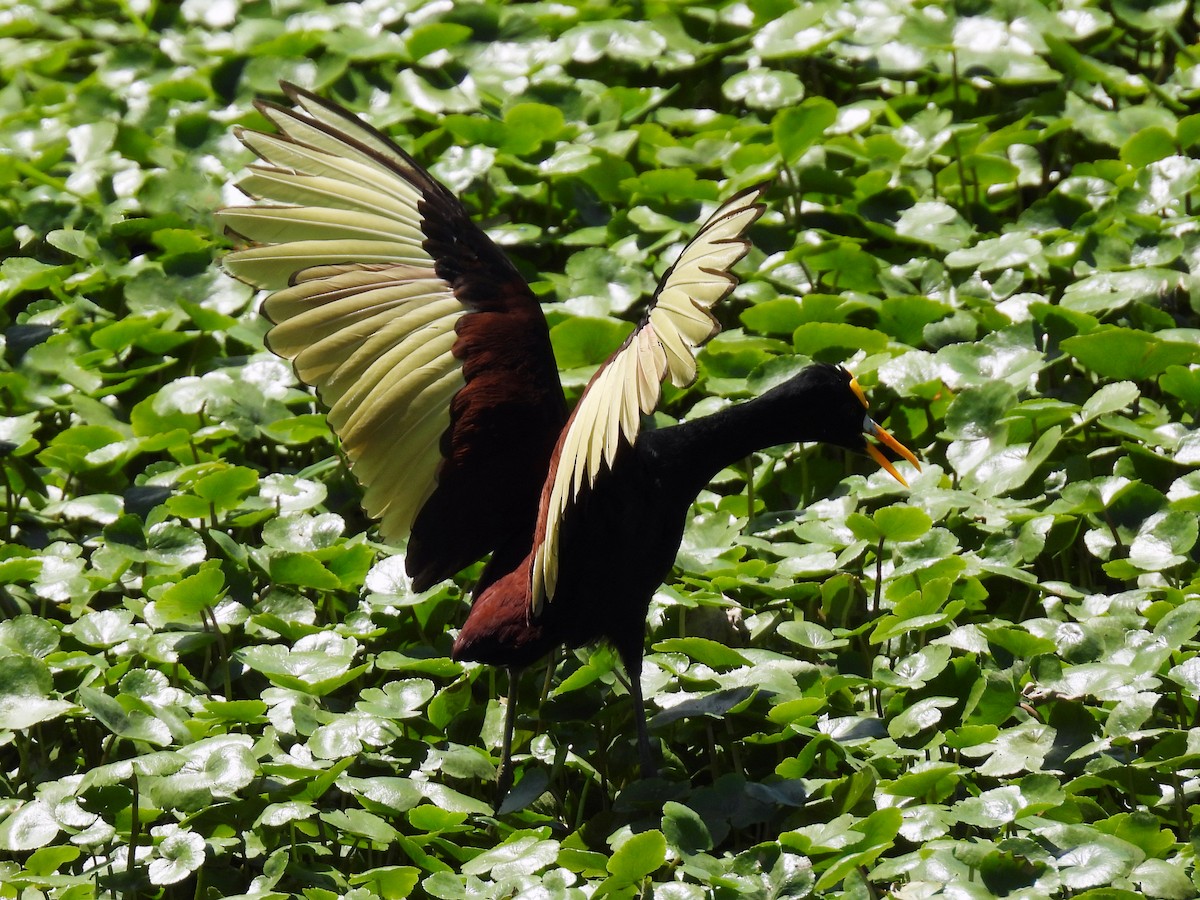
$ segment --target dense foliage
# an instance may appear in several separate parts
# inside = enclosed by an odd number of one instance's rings
[[[0,897],[508,897],[1195,897],[1200,816],[1200,555],[1200,228],[1200,51],[1195,4],[1184,0],[960,0],[953,6],[892,0],[535,3],[272,0],[43,0],[0,7],[0,456],[4,460],[0,590]],[[721,197],[770,176],[769,208],[694,388],[669,393],[663,418],[695,415],[757,392],[812,359],[846,362],[867,389],[878,417],[925,462],[906,491],[865,460],[818,448],[777,447],[724,474],[699,500],[674,572],[651,607],[645,686],[664,776],[638,781],[629,701],[609,648],[565,654],[523,683],[515,791],[492,810],[504,674],[446,658],[474,573],[418,597],[407,586],[399,549],[377,546],[317,405],[264,346],[254,297],[215,264],[228,244],[211,219],[248,157],[232,126],[267,127],[251,100],[277,95],[284,77],[366,112],[465,198],[543,298],[571,394],[621,338],[695,221]]]

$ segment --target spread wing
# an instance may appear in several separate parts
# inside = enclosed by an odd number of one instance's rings
[[[263,307],[274,326],[266,336],[270,350],[292,361],[299,379],[318,390],[353,472],[364,487],[364,507],[388,542],[408,538],[407,567],[419,591],[509,541],[514,530],[531,533],[551,452],[567,415],[544,316],[530,289],[501,251],[472,223],[462,203],[390,140],[344,109],[290,84],[282,85],[294,109],[258,104],[279,133],[239,132],[239,137],[261,160],[238,185],[255,203],[217,212],[229,230],[253,245],[226,255],[223,265],[232,275],[271,293]]]
[[[703,225],[660,282],[647,316],[621,347],[606,362],[586,388],[559,441],[541,497],[532,570],[531,601],[534,614],[553,597],[557,581],[558,544],[561,521],[569,506],[584,488],[594,484],[605,466],[610,467],[622,442],[632,445],[639,433],[641,413],[651,414],[659,402],[662,382],[669,376],[675,386],[688,386],[696,376],[694,350],[718,332],[720,327],[709,310],[732,290],[738,280],[729,271],[749,250],[743,233],[764,211],[759,201],[764,185],[741,192],[719,208]]]

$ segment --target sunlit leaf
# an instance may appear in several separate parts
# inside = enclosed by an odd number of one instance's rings
[[[46,846],[59,834],[60,826],[53,816],[47,804],[41,800],[34,800],[18,806],[0,823],[0,846],[9,851],[27,851]]]
[[[973,231],[952,206],[940,201],[929,201],[915,204],[902,212],[895,225],[897,234],[948,251],[959,250],[969,239]]]
[[[131,740],[144,742],[158,746],[170,744],[171,734],[165,723],[147,711],[137,708],[139,704],[130,697],[123,695],[115,699],[101,691],[82,686],[78,691],[80,699],[100,724],[114,735]]]
[[[1115,326],[1103,326],[1090,333],[1070,338],[1063,342],[1063,348],[1087,368],[1110,378],[1121,380],[1132,380],[1156,377],[1171,366],[1200,361],[1200,347],[1179,342],[1158,339],[1153,335],[1140,330]]]
[[[724,83],[722,90],[725,96],[732,101],[743,103],[751,108],[770,110],[797,105],[804,98],[804,86],[800,78],[791,72],[766,69],[757,69],[739,73]]]
[[[156,858],[151,861],[148,872],[152,884],[164,885],[177,883],[198,869],[205,862],[205,840],[193,831],[179,829],[172,830],[156,848]]]
[[[618,847],[608,862],[608,870],[619,882],[632,883],[657,869],[665,862],[666,840],[662,831],[650,830],[630,837]]]
[[[220,569],[214,566],[205,566],[196,574],[185,578],[168,588],[156,601],[155,605],[157,612],[165,621],[192,624],[200,624],[202,611],[216,606],[222,595],[221,589],[225,582]]]

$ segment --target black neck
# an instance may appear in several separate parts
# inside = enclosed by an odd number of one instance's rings
[[[818,424],[805,428],[796,419],[794,398],[789,399],[780,387],[755,398],[727,407],[713,414],[665,428],[643,432],[639,444],[653,459],[661,483],[671,494],[686,495],[689,503],[721,470],[756,451],[779,444],[819,439],[822,430]]]

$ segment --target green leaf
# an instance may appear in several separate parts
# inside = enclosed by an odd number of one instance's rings
[[[918,202],[901,212],[894,226],[897,233],[903,237],[929,245],[944,251],[955,251],[962,247],[971,237],[973,230],[952,206],[940,201]]]
[[[894,542],[908,542],[917,540],[928,532],[932,525],[932,521],[926,512],[918,508],[902,506],[888,506],[877,510],[872,516],[881,536],[886,540]]]
[[[12,445],[11,453],[19,455],[27,454],[37,447],[34,436],[39,426],[37,413],[29,413],[21,416],[0,417],[0,441]],[[9,337],[9,347],[13,343]]]
[[[607,858],[603,853],[564,846],[561,845],[557,861],[559,865],[571,871],[587,876],[598,876],[606,873]]]
[[[1019,659],[1029,659],[1040,654],[1054,653],[1057,647],[1052,640],[1031,634],[1020,628],[1008,627],[998,624],[989,624],[982,627],[982,631],[986,635],[988,642],[1007,651]]]
[[[594,62],[602,56],[646,66],[659,57],[666,48],[666,40],[651,23],[643,21],[611,20],[584,23],[571,29],[562,35],[561,40],[573,59],[582,63]]]
[[[882,536],[879,526],[872,518],[857,512],[853,512],[846,519],[846,525],[856,538],[873,543],[878,542]]]
[[[968,798],[955,804],[954,812],[959,822],[985,828],[998,828],[1009,824],[1014,821],[1023,809],[1024,801],[1019,788],[1015,784],[983,792],[979,797]]]
[[[832,102],[822,97],[809,97],[796,106],[789,106],[779,111],[772,119],[772,131],[785,165],[795,165],[803,153],[820,139],[822,135],[837,119],[837,108]]]
[[[1114,15],[1122,22],[1141,32],[1160,32],[1178,25],[1187,8],[1187,4],[1182,0],[1170,0],[1161,3],[1145,4],[1123,0],[1115,0],[1112,8]]]
[[[752,109],[773,110],[797,105],[804,97],[804,84],[798,76],[791,72],[758,68],[738,73],[727,80],[722,87],[722,93],[730,101],[744,104]]]
[[[983,272],[990,272],[1027,266],[1041,255],[1041,245],[1038,240],[1021,231],[1014,231],[995,238],[984,239],[967,249],[954,250],[946,255],[946,264],[954,268],[973,268]]]
[[[727,669],[750,665],[750,661],[736,651],[716,641],[698,637],[688,637],[686,638],[670,638],[656,643],[652,648],[657,652],[677,652],[685,654],[697,662],[719,669]]]
[[[67,267],[51,265],[26,257],[9,257],[0,262],[0,299],[7,299],[24,291],[43,290],[53,284],[59,283],[68,271]]]
[[[179,882],[201,867],[205,861],[206,851],[204,838],[192,831],[180,829],[171,832],[156,849],[158,858],[152,860],[148,868],[148,873],[151,883],[158,885],[167,885]]]
[[[1170,511],[1153,514],[1142,523],[1129,548],[1129,561],[1144,571],[1159,571],[1179,565],[1187,561],[1186,555],[1196,543],[1200,526],[1196,516],[1190,513],[1181,511]]]
[[[1131,382],[1123,381],[1104,385],[1094,394],[1085,401],[1081,411],[1081,421],[1086,422],[1103,415],[1118,411],[1127,407],[1135,402],[1141,394],[1137,386]]]
[[[1181,149],[1186,151],[1192,149],[1200,138],[1200,114],[1194,114],[1178,119],[1177,135]]]
[[[33,850],[44,847],[56,838],[61,829],[44,800],[37,799],[17,806],[0,824],[0,849],[12,852],[19,852]]]
[[[259,721],[267,709],[266,704],[259,700],[239,700],[229,701],[211,700],[203,704],[205,711],[212,717],[225,722],[248,723]]]
[[[1193,407],[1200,407],[1200,369],[1192,370],[1180,365],[1174,365],[1166,367],[1159,379],[1159,383],[1163,390],[1176,397]]]
[[[462,871],[466,874],[480,875],[489,874],[496,880],[532,875],[551,865],[558,859],[558,841],[540,840],[536,837],[517,833],[498,846],[475,857],[463,866]]]
[[[632,329],[628,323],[613,320],[574,316],[551,328],[551,339],[559,368],[568,369],[601,364],[625,339]]]
[[[151,237],[155,244],[161,248],[166,259],[197,254],[202,254],[204,259],[207,259],[210,242],[206,237],[189,229],[161,229],[154,232]]]
[[[260,826],[275,827],[282,827],[294,821],[301,821],[316,815],[317,811],[315,807],[304,803],[291,801],[287,802],[271,804],[265,807],[254,824],[256,828]]]
[[[479,815],[492,813],[492,807],[483,801],[470,797],[443,785],[432,783],[427,783],[420,786],[421,791],[429,801],[449,812],[460,812]]]
[[[919,701],[909,706],[898,716],[888,723],[888,731],[891,736],[898,740],[915,736],[921,732],[938,725],[942,719],[942,710],[954,706],[957,701],[944,697],[931,697]]]
[[[777,630],[780,635],[786,639],[801,646],[816,650],[834,650],[846,645],[848,641],[844,638],[835,637],[831,631],[816,623],[804,621],[791,621],[781,623]]]
[[[538,103],[518,103],[508,109],[505,114],[506,137],[502,149],[518,155],[530,154],[546,142],[555,140],[564,128],[563,112],[556,107]]]
[[[765,59],[805,57],[834,38],[835,32],[821,27],[823,11],[815,6],[788,10],[781,15],[768,14],[764,26],[754,36],[754,47]]]
[[[345,783],[350,790],[367,801],[366,806],[374,812],[386,812],[392,815],[400,815],[415,807],[422,800],[422,795],[417,785],[407,778],[393,777],[376,777],[368,779],[347,779]],[[370,804],[375,804],[383,809],[374,809]]]
[[[69,626],[65,630],[82,643],[92,647],[105,648],[112,647],[135,637],[138,633],[132,626],[132,613],[122,610],[103,610],[88,613]]]
[[[792,335],[793,348],[798,352],[822,361],[835,361],[845,359],[857,352],[875,353],[884,351],[888,344],[888,337],[872,330],[848,324],[817,322],[802,324]]]
[[[143,742],[157,746],[165,746],[171,742],[171,733],[165,723],[143,708],[141,702],[127,695],[121,695],[115,699],[101,691],[88,687],[79,687],[78,692],[79,698],[100,724],[116,736],[134,741]]]
[[[269,566],[271,579],[274,583],[326,590],[335,590],[341,587],[341,580],[309,553],[282,553],[271,557]]]
[[[1197,626],[1200,626],[1200,601],[1190,600],[1172,609],[1158,621],[1154,628],[1154,635],[1172,650],[1178,650],[1195,635]]]
[[[411,59],[418,63],[429,55],[461,44],[472,36],[472,29],[466,25],[450,22],[439,22],[435,21],[420,24],[407,31],[406,49]]]
[[[70,702],[49,697],[53,688],[53,679],[49,667],[39,659],[30,656],[9,655],[0,657],[0,730],[19,731],[59,717],[74,707]]]
[[[1139,859],[1135,848],[1125,842],[1101,836],[1098,840],[1087,842],[1073,848],[1059,859],[1061,877],[1064,885],[1075,891],[1101,886],[1118,878],[1127,877]]]
[[[272,422],[263,426],[264,433],[269,437],[281,443],[293,445],[302,445],[315,440],[329,439],[330,431],[325,415],[315,414],[303,414]]]
[[[1120,309],[1134,302],[1157,304],[1162,293],[1178,289],[1180,276],[1170,270],[1153,265],[1156,259],[1170,260],[1178,256],[1171,240],[1159,240],[1156,236],[1136,246],[1118,244],[1119,251],[1114,253],[1118,265],[1136,260],[1145,262],[1138,268],[1127,271],[1098,271],[1073,281],[1064,291],[1061,302],[1063,308],[1094,314]]]
[[[58,846],[47,846],[31,854],[25,862],[24,869],[31,874],[42,876],[54,873],[63,865],[77,859],[81,852],[78,847]]]
[[[96,258],[99,254],[99,245],[94,237],[84,232],[71,229],[59,229],[46,234],[46,242],[66,253],[82,259],[89,260]]]
[[[1162,159],[1175,153],[1175,140],[1173,135],[1164,127],[1151,127],[1139,131],[1132,136],[1120,147],[1120,159],[1132,167],[1139,168]]]
[[[410,895],[420,879],[420,870],[411,866],[388,866],[374,868],[350,877],[349,882],[354,885],[368,886],[374,894],[387,900],[400,900]]]
[[[150,780],[149,791],[155,802],[166,808],[188,811],[201,810],[212,804],[214,798],[228,798],[234,796],[253,781],[259,770],[247,735],[225,734],[207,738],[188,745],[169,757],[175,769]]]
[[[1161,859],[1147,859],[1136,866],[1130,874],[1130,879],[1141,888],[1142,896],[1168,898],[1186,898],[1193,897],[1197,890],[1178,864]]]
[[[688,855],[710,851],[713,847],[713,841],[709,829],[700,815],[686,805],[669,800],[663,806],[662,831],[669,846],[681,854]]]
[[[1157,377],[1172,366],[1200,362],[1200,347],[1179,342],[1163,340],[1141,330],[1109,325],[1100,327],[1087,334],[1068,338],[1062,342],[1062,348],[1086,368],[1099,374],[1117,380],[1138,381]]]
[[[663,832],[656,830],[650,830],[631,836],[620,845],[608,860],[607,869],[616,881],[623,884],[633,884],[655,871],[665,863],[667,842]]]
[[[318,696],[324,695],[361,674],[366,666],[350,668],[358,645],[351,639],[343,639],[329,632],[302,637],[292,648],[277,645],[242,647],[234,655],[243,663],[265,675],[278,685]]]
[[[408,679],[388,683],[382,690],[373,688],[363,692],[356,708],[364,712],[394,720],[410,718],[418,714],[419,710],[434,696],[435,688],[433,683],[424,679]]]
[[[407,818],[410,825],[417,830],[429,833],[455,832],[465,830],[463,823],[467,820],[468,816],[465,812],[451,812],[426,804],[408,810]]]
[[[128,316],[121,320],[96,330],[91,336],[91,342],[96,347],[109,350],[114,353],[120,353],[134,347],[144,349],[152,353],[166,353],[188,341],[188,336],[175,333],[160,327],[167,319],[167,313],[157,313],[151,316]]]
[[[783,335],[790,335],[806,320],[802,305],[796,298],[781,297],[752,305],[739,314],[742,323],[751,330],[762,334]]]
[[[131,562],[156,564],[177,568],[182,568],[204,561],[206,552],[203,541],[192,529],[168,522],[161,522],[144,530],[141,520],[137,516],[126,515],[104,528],[103,533],[107,547],[121,557]]]
[[[185,578],[166,589],[155,602],[157,613],[167,622],[195,625],[203,624],[201,612],[216,606],[223,594],[224,576],[219,566],[211,563],[202,567],[199,572]]]
[[[890,784],[880,786],[882,791],[896,796],[920,798],[928,798],[932,794],[943,795],[949,792],[965,773],[961,767],[949,762],[930,762],[917,765]]]
[[[398,832],[382,818],[366,811],[354,808],[343,810],[335,810],[320,814],[320,818],[339,832],[352,837],[363,838],[376,844],[386,846],[395,842]]]
[[[39,461],[46,465],[58,467],[71,472],[83,472],[106,465],[108,463],[91,463],[88,458],[91,453],[121,442],[126,435],[110,427],[98,425],[78,425],[61,432],[52,439],[46,448],[38,454]]]

